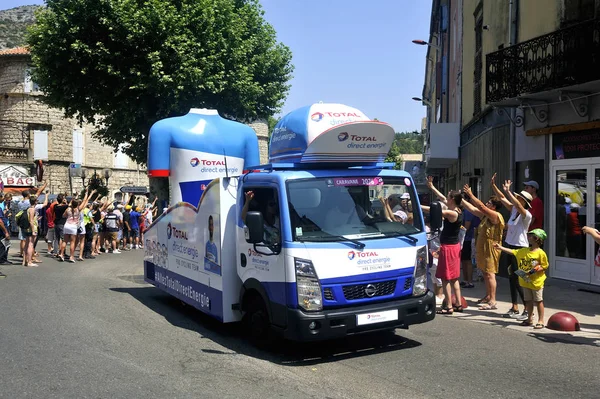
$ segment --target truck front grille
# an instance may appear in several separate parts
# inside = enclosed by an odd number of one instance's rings
[[[404,287],[404,291],[405,291],[411,288],[412,282],[412,278],[408,278],[405,280]]]
[[[327,300],[334,300],[334,296],[333,292],[331,288],[327,287],[328,288],[324,288],[324,298]]]
[[[377,297],[382,296],[393,294],[396,288],[397,280],[391,280],[382,282],[368,284],[350,285],[344,286],[342,287],[344,296],[347,300],[354,300]],[[371,293],[374,292],[372,295],[368,295],[367,292]]]

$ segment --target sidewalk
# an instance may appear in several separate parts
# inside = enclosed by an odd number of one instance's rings
[[[541,340],[548,342],[565,342],[579,344],[584,344],[600,346],[600,286],[595,290],[599,293],[586,292],[579,290],[577,284],[549,278],[546,281],[544,290],[545,320],[546,325],[551,316],[558,312],[566,312],[574,316],[580,323],[581,331],[571,332],[565,332],[557,331],[546,328],[539,330],[535,330],[531,327],[522,327],[517,320],[502,317],[511,307],[509,282],[507,278],[497,277],[497,303],[498,309],[485,311],[478,309],[477,300],[484,297],[485,293],[484,282],[475,282],[475,288],[460,290],[467,301],[469,307],[461,314],[456,312],[453,317],[460,317],[461,319],[493,325],[495,325],[517,331],[522,331]],[[523,312],[523,305],[519,302],[519,311]],[[534,314],[534,323],[538,320]]]

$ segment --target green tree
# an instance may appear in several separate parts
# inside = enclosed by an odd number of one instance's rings
[[[123,143],[125,153],[138,162],[146,163],[148,131],[152,124],[162,118],[185,114],[192,107],[216,108],[223,116],[243,122],[272,115],[278,111],[289,90],[289,82],[293,69],[290,49],[277,41],[274,28],[263,19],[264,12],[257,0],[46,0],[47,7],[37,12],[35,25],[30,28],[27,39],[34,68],[33,77],[45,94],[45,101],[51,106],[64,109],[66,116],[94,124],[97,129],[94,135],[104,143],[116,149]]]
[[[399,147],[395,141],[394,141],[391,146],[389,151],[384,161],[385,162],[391,163],[395,163],[394,169],[398,170],[402,169],[402,154]]]
[[[280,120],[281,119],[277,119],[271,116],[269,116],[267,120],[268,126],[268,136],[270,140],[270,138],[272,133],[275,127]]]

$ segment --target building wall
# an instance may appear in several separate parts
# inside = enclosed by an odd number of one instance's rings
[[[460,82],[462,67],[462,21],[463,17],[462,12],[462,6],[463,0],[459,0],[450,2],[450,40],[449,63],[449,101],[448,108],[449,122],[460,122],[461,118],[460,111],[461,113],[461,91]]]
[[[260,157],[261,164],[265,164],[268,163],[268,150],[269,134],[267,121],[263,120],[258,120],[248,125],[256,131],[258,138]]]
[[[503,125],[491,129],[487,132],[478,136],[461,147],[460,168],[462,173],[459,186],[470,183],[470,176],[464,176],[465,172],[473,174],[474,169],[483,169],[482,182],[482,194],[479,199],[487,198],[492,195],[489,183],[494,173],[498,173],[497,180],[499,182],[509,178],[510,163],[509,154],[509,125]]]
[[[519,12],[518,41],[521,42],[555,31],[560,27],[560,21],[562,14],[562,0],[519,0]]]
[[[71,191],[71,184],[74,192],[82,189],[82,181],[79,177],[69,180],[68,165],[73,162],[73,129],[83,130],[83,168],[88,170],[88,176],[96,170],[99,174],[104,168],[114,169],[109,180],[109,190],[113,192],[118,191],[120,187],[125,185],[148,186],[146,170],[128,158],[126,168],[115,169],[115,151],[92,137],[93,127],[89,125],[80,126],[76,120],[66,118],[61,110],[49,107],[41,101],[41,92],[25,93],[25,78],[29,60],[29,56],[8,56],[0,58],[0,156],[3,162],[24,163],[33,165],[34,129],[48,130],[48,158],[45,169],[44,179],[49,182],[49,189],[54,193]],[[19,155],[27,152],[26,158]]]
[[[462,121],[463,127],[472,121],[474,117],[473,113],[474,109],[473,103],[474,99],[473,93],[474,87],[474,83],[473,79],[475,68],[475,13],[480,5],[482,9],[483,25],[489,27],[482,34],[482,40],[483,62],[481,98],[483,111],[486,102],[485,97],[486,78],[485,55],[491,52],[498,50],[500,46],[507,46],[509,41],[508,33],[509,9],[509,1],[504,1],[464,0],[463,13],[463,45],[462,52],[463,56],[462,77],[462,100],[463,104]]]

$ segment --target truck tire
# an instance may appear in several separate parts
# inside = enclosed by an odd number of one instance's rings
[[[246,328],[251,338],[259,341],[263,341],[267,339],[271,328],[267,309],[263,300],[259,295],[252,295],[249,299],[245,316],[244,316]]]

